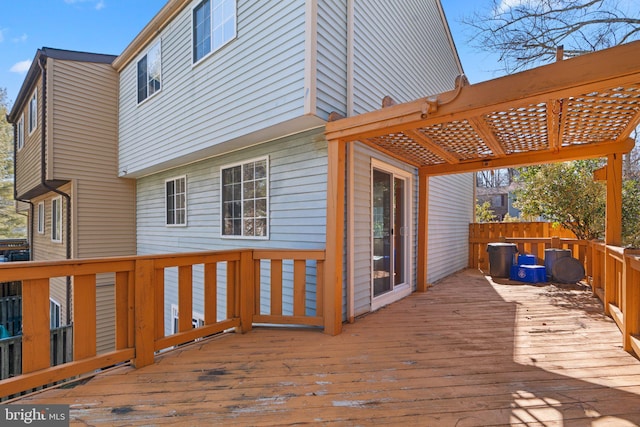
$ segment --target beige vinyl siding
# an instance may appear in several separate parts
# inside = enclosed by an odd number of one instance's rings
[[[16,153],[16,166],[15,170],[16,176],[16,188],[19,196],[39,185],[41,180],[41,139],[43,126],[41,118],[42,112],[42,79],[38,78],[36,84],[28,97],[22,110],[22,117],[24,117],[24,145],[22,149]],[[36,86],[38,93],[38,110],[37,119],[38,125],[34,132],[29,135],[29,102]]]

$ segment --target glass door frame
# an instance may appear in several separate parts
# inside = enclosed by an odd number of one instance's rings
[[[413,198],[414,188],[413,183],[414,177],[411,173],[382,161],[371,158],[371,178],[370,187],[371,195],[370,228],[371,244],[370,248],[371,256],[371,310],[374,310],[411,294],[413,277],[412,269],[414,234],[413,211]],[[391,176],[391,183],[394,184],[396,179],[404,180],[404,205],[402,209],[403,216],[402,220],[404,225],[400,230],[394,230],[394,235],[390,237],[392,254],[396,243],[395,235],[399,232],[406,237],[403,242],[404,262],[402,266],[404,279],[403,283],[395,284],[393,277],[396,266],[395,260],[390,260],[391,276],[391,290],[374,297],[374,285],[375,281],[374,274],[374,170],[378,170]],[[395,198],[395,193],[390,196],[392,202]],[[392,217],[391,222],[395,222]]]

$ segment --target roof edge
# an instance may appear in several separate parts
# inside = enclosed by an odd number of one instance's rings
[[[113,61],[112,65],[116,71],[120,72],[126,65],[136,57],[161,30],[165,28],[174,17],[186,7],[192,0],[169,0],[166,4],[130,43],[120,55]]]

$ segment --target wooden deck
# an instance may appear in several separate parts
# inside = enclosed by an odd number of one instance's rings
[[[550,426],[640,426],[640,362],[621,349],[621,334],[612,320],[603,315],[601,302],[580,286],[526,285],[490,281],[476,271],[468,270],[452,276],[430,288],[427,293],[413,295],[345,327],[343,334],[332,337],[319,331],[258,328],[244,335],[231,334],[191,344],[158,357],[156,364],[136,370],[126,365],[99,375],[83,384],[39,393],[15,402],[22,404],[71,404],[72,425],[243,425],[365,425],[478,426],[503,425]]]

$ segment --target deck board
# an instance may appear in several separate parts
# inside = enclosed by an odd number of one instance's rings
[[[102,374],[78,386],[47,391],[20,399],[17,403],[71,404],[72,425],[303,425],[326,425],[527,426],[640,425],[640,361],[621,349],[621,334],[611,319],[603,315],[600,302],[580,286],[519,285],[508,282],[495,283],[473,270],[465,270],[431,287],[427,293],[414,295],[345,326],[342,334],[332,337],[317,331],[270,328],[257,328],[244,335],[231,334],[194,343],[158,356],[155,364],[136,370],[126,365]]]

